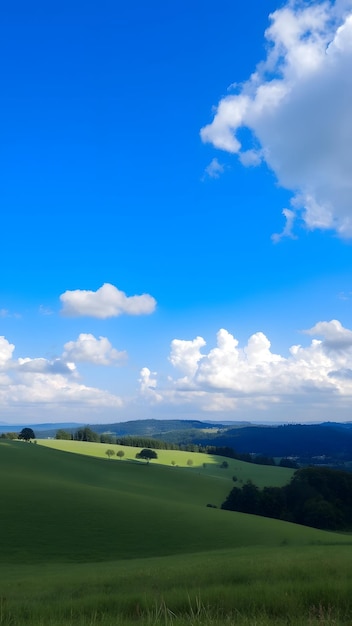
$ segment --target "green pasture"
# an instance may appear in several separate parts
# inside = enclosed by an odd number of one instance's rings
[[[113,626],[171,626],[223,626],[268,626],[273,625],[307,626],[350,625],[352,616],[352,587],[351,546],[332,545],[303,547],[284,546],[274,547],[250,547],[194,554],[89,564],[47,564],[23,566],[16,565],[0,566],[0,621],[1,625],[60,626],[86,626],[90,625]]]
[[[128,463],[73,454],[23,442],[5,441],[0,443],[0,468],[2,477],[6,476],[1,488],[2,510],[0,522],[1,536],[6,538],[1,552],[3,561],[31,562],[52,560],[61,561],[89,561],[156,556],[249,545],[279,545],[283,542],[301,544],[326,539],[323,532],[277,521],[238,514],[207,507],[208,503],[219,507],[231,487],[231,482],[196,471],[143,463]]]
[[[347,625],[352,623],[352,537],[318,530],[274,520],[206,507],[207,503],[220,504],[233,484],[230,478],[226,480],[203,472],[201,467],[186,469],[169,465],[119,460],[76,454],[39,445],[3,440],[0,444],[1,499],[0,626],[136,626],[189,626],[252,625]]]
[[[232,477],[236,475],[239,485],[251,479],[258,487],[271,486],[282,486],[288,482],[293,474],[294,470],[286,468],[259,465],[231,459],[220,456],[180,451],[166,450],[156,450],[158,458],[150,463],[171,467],[175,470],[182,468],[200,473],[205,476],[211,476],[231,482],[233,487]],[[115,451],[115,455],[118,450],[124,450],[125,456],[121,459],[115,456],[109,460],[118,463],[128,461],[135,461],[139,463],[146,463],[136,459],[136,454],[142,449],[134,447],[87,442],[70,441],[50,439],[48,440],[38,440],[38,445],[83,455],[108,459],[106,452],[107,448]],[[228,468],[222,468],[221,465],[225,460],[228,464]],[[187,465],[188,460],[192,462],[191,466]],[[228,492],[232,489],[230,485]]]

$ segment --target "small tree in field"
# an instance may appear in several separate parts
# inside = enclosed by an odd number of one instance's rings
[[[193,467],[193,461],[192,459],[188,459],[187,462],[187,466],[191,467],[192,465]]]
[[[142,459],[147,461],[148,465],[151,459],[156,459],[157,457],[158,459],[157,454],[154,450],[148,448],[144,448],[146,449],[142,449],[139,453],[136,454],[136,458]]]
[[[118,450],[116,454],[116,456],[120,458],[121,459],[125,456],[125,452],[122,450]]]
[[[114,450],[110,449],[107,449],[105,453],[108,456],[109,460],[112,456],[116,455],[115,454]]]
[[[30,428],[23,428],[19,434],[18,437],[20,439],[24,439],[22,440],[28,441],[31,439],[35,439],[35,435],[33,430]]]

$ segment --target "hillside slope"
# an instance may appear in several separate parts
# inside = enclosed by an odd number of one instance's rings
[[[2,514],[0,520],[1,537],[7,537],[2,546],[2,561],[17,563],[44,562],[97,561],[188,553],[250,545],[278,546],[282,544],[341,543],[346,541],[345,537],[273,520],[207,508],[206,503],[218,497],[223,481],[189,471],[175,471],[171,468],[138,463],[114,462],[47,449],[38,445],[6,441],[0,443],[0,472],[6,479],[2,486]]]

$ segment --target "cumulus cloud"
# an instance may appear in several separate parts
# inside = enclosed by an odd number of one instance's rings
[[[128,296],[113,285],[106,283],[96,291],[84,290],[65,291],[60,297],[62,304],[62,314],[71,317],[88,316],[103,319],[111,317],[116,317],[122,314],[137,315],[150,314],[156,309],[156,302],[154,298],[148,294]]]
[[[156,390],[157,386],[156,372],[151,372],[148,367],[144,367],[140,372],[140,377],[139,381],[141,394],[145,397],[157,402],[162,400],[162,396],[159,395]]]
[[[121,398],[104,390],[87,386],[81,383],[74,362],[68,360],[70,355],[68,350],[61,358],[52,359],[23,357],[13,358],[15,347],[3,335],[0,339],[0,409],[8,414],[18,411],[18,407],[25,407],[26,412],[31,413],[33,408],[38,419],[37,411],[50,407],[50,411],[57,409],[59,415],[64,411],[69,410],[75,412],[82,410],[116,409],[122,406],[123,402]],[[96,340],[97,352],[100,348],[100,359],[114,358],[116,355],[108,342]]]
[[[169,359],[172,365],[183,371],[186,375],[191,376],[197,371],[198,363],[202,356],[200,349],[206,345],[205,341],[202,337],[198,337],[191,341],[175,339],[172,341],[171,348],[171,353]]]
[[[336,351],[343,350],[350,350],[352,347],[352,331],[344,328],[338,320],[332,320],[329,322],[319,322],[310,329],[304,331],[306,334],[322,336],[324,339],[324,348]]]
[[[267,58],[258,65],[248,81],[238,88],[238,93],[229,95],[219,101],[213,121],[201,130],[202,140],[230,153],[237,154],[244,165],[254,165],[264,161],[275,174],[280,185],[292,191],[292,212],[302,218],[309,229],[333,229],[344,237],[352,237],[352,182],[350,174],[352,167],[352,117],[350,103],[352,99],[352,0],[303,3],[299,0],[292,0],[270,15],[271,23],[265,34],[268,45]],[[244,127],[252,132],[253,145],[241,145],[238,131]],[[286,235],[292,231],[293,215],[289,214],[288,221]]]
[[[352,331],[343,327],[339,321],[319,322],[312,328],[302,332],[314,336],[308,346],[294,345],[290,347],[286,356],[275,353],[268,338],[261,331],[251,335],[244,346],[240,347],[238,340],[226,329],[219,329],[215,347],[205,351],[206,342],[201,336],[189,341],[176,339],[171,342],[170,362],[182,375],[170,377],[167,385],[158,388],[158,401],[171,404],[187,404],[205,411],[231,411],[248,409],[257,410],[270,410],[275,406],[324,406],[323,411],[349,406],[352,396]],[[157,385],[157,378],[154,372],[152,384],[145,385],[151,372],[145,367],[145,378],[140,380],[143,395],[147,387],[155,392]],[[153,394],[149,394],[150,400],[154,400]]]
[[[90,334],[81,333],[76,341],[67,342],[64,346],[63,359],[75,362],[85,362],[97,365],[111,365],[124,358],[127,356],[126,352],[120,352],[114,348],[106,337],[100,336],[98,340],[94,335]]]
[[[19,358],[17,361],[18,372],[24,373],[23,372],[47,374],[59,374],[67,376],[72,376],[77,372],[74,363],[68,363],[59,358],[51,360],[43,358],[32,358],[27,357],[25,358]]]
[[[12,355],[15,348],[14,344],[10,344],[7,339],[3,336],[1,336],[0,339],[0,367],[4,367],[12,358]]]

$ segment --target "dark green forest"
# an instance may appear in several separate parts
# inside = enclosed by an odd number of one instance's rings
[[[249,481],[241,488],[235,486],[223,504],[222,509],[270,517],[327,530],[352,530],[352,474],[347,472],[328,468],[309,467],[297,470],[289,484],[283,487],[266,487],[262,490]]]

